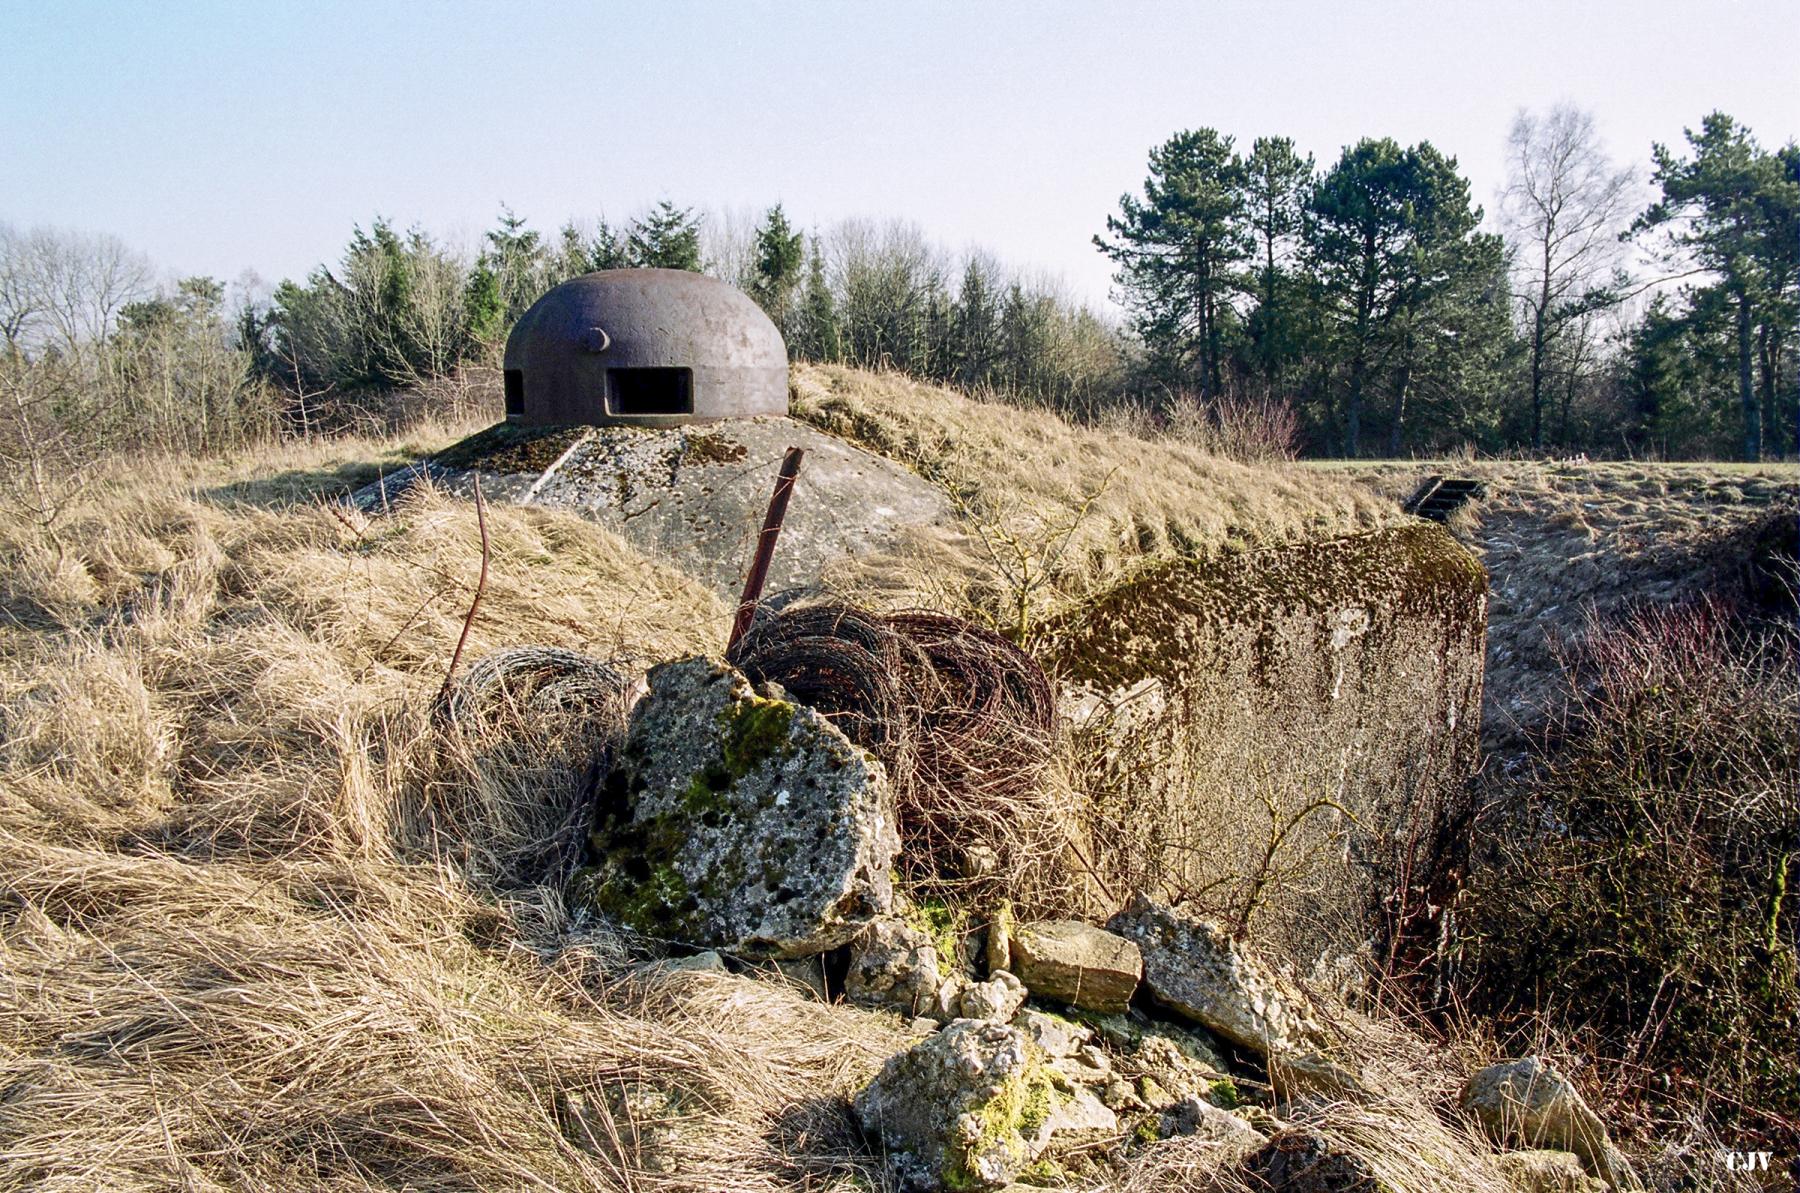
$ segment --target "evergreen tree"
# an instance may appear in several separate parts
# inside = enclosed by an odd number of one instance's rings
[[[954,316],[954,375],[959,384],[966,388],[976,388],[990,384],[999,349],[999,332],[992,285],[987,270],[979,259],[971,258],[965,269]]]
[[[697,272],[701,271],[700,222],[689,209],[676,208],[669,200],[663,200],[652,211],[633,223],[626,240],[626,258],[630,266],[642,268],[662,268]]]
[[[1457,173],[1456,162],[1426,143],[1407,149],[1386,138],[1366,139],[1347,149],[1315,189],[1309,207],[1308,256],[1319,277],[1349,372],[1343,415],[1343,450],[1352,457],[1360,453],[1367,391],[1379,371],[1397,364],[1388,449],[1399,450],[1420,332],[1431,308],[1467,269],[1461,255],[1475,250],[1468,239],[1480,221],[1480,210],[1470,206],[1468,183]]]
[[[477,263],[494,275],[504,307],[504,324],[508,328],[545,290],[548,255],[539,232],[528,227],[525,220],[503,205],[498,228],[487,233],[485,247]]]
[[[1787,288],[1786,272],[1793,255],[1794,219],[1789,213],[1800,207],[1800,184],[1790,179],[1782,159],[1763,151],[1748,130],[1721,111],[1706,116],[1699,132],[1685,130],[1692,158],[1679,158],[1664,144],[1653,145],[1654,181],[1662,195],[1633,223],[1633,234],[1664,228],[1675,251],[1686,254],[1713,276],[1732,311],[1742,455],[1747,462],[1761,459],[1763,431],[1758,389],[1753,378],[1758,323],[1786,314],[1780,298]]]
[[[750,295],[772,319],[785,336],[789,333],[793,320],[794,297],[800,282],[806,255],[802,235],[791,228],[780,203],[770,209],[755,234],[753,270],[748,289]]]
[[[1206,128],[1179,133],[1151,151],[1143,198],[1121,195],[1119,216],[1107,218],[1110,239],[1096,235],[1094,244],[1120,267],[1117,277],[1127,307],[1148,347],[1166,366],[1174,380],[1196,379],[1203,399],[1209,399],[1220,390],[1224,328],[1230,321],[1229,303],[1240,285],[1237,269],[1252,251],[1245,217],[1244,166],[1232,147],[1232,138]]]
[[[797,334],[789,342],[790,355],[817,362],[836,362],[842,358],[843,351],[841,331],[835,298],[826,279],[823,257],[818,240],[814,236],[809,255],[807,275],[799,303]]]
[[[1264,377],[1265,389],[1272,394],[1282,373],[1298,358],[1301,347],[1300,289],[1291,278],[1288,263],[1299,242],[1308,197],[1316,171],[1312,155],[1299,156],[1290,138],[1268,137],[1256,139],[1245,163],[1246,218],[1255,240],[1255,308],[1247,323],[1252,363]]]

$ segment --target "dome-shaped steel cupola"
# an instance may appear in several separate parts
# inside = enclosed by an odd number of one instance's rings
[[[672,426],[692,422],[788,413],[787,356],[781,333],[751,298],[724,282],[693,272],[658,269],[623,269],[589,273],[558,285],[539,298],[518,320],[508,338],[503,361],[507,420],[528,425],[570,424]]]

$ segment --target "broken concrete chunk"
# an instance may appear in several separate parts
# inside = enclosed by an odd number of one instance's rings
[[[1017,977],[1005,970],[994,971],[987,981],[970,984],[961,991],[959,1002],[961,1017],[1005,1023],[1011,1020],[1026,1000],[1027,990]]]
[[[1098,1012],[1123,1012],[1136,990],[1144,967],[1137,945],[1113,933],[1078,921],[1064,920],[1014,927],[1010,951],[1013,971],[1032,993]]]
[[[1039,1138],[1061,1099],[1039,1053],[1021,1031],[1006,1025],[960,1019],[890,1060],[854,1101],[853,1110],[865,1133],[886,1151],[894,1180],[901,1189],[922,1192],[943,1189],[996,1189],[1009,1183],[1043,1149]]]
[[[1188,1096],[1168,1106],[1158,1117],[1157,1134],[1163,1138],[1181,1136],[1194,1137],[1207,1142],[1249,1150],[1261,1146],[1264,1140],[1262,1135],[1241,1118],[1198,1097]]]
[[[1151,1040],[1162,1040],[1193,1062],[1216,1074],[1225,1074],[1231,1071],[1223,1054],[1224,1044],[1202,1028],[1152,1020],[1135,1011],[1123,1014],[1082,1016],[1083,1022],[1093,1027],[1110,1046],[1131,1054],[1139,1054]]]
[[[893,904],[890,869],[899,849],[892,792],[881,766],[811,708],[757,694],[742,674],[718,661],[697,658],[659,665],[648,674],[649,692],[633,710],[623,749],[601,795],[591,843],[595,861],[571,882],[571,901],[645,935],[752,956],[792,958],[814,955],[847,943]]]
[[[1576,1154],[1592,1175],[1622,1190],[1641,1187],[1627,1160],[1612,1146],[1603,1122],[1564,1075],[1535,1056],[1490,1065],[1474,1075],[1464,1088],[1462,1103],[1495,1141],[1558,1149]]]
[[[884,917],[868,925],[851,945],[849,969],[845,981],[845,996],[862,1007],[893,1009],[907,1016],[925,1015],[935,1011],[940,980],[936,950],[929,935],[897,918]]]
[[[1217,925],[1141,898],[1109,921],[1109,928],[1134,941],[1143,953],[1145,987],[1158,1002],[1245,1049],[1261,1054],[1309,1051],[1325,1043],[1325,1031],[1308,1013],[1305,997]]]
[[[1013,1025],[1026,1033],[1047,1056],[1054,1058],[1072,1056],[1093,1037],[1092,1029],[1063,1017],[1034,1009],[1020,1009],[1012,1020]]]
[[[988,924],[985,940],[985,965],[989,972],[1009,968],[1011,963],[1012,908],[1010,901],[1002,900],[993,913]]]

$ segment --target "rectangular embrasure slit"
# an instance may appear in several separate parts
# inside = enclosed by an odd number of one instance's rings
[[[608,413],[614,416],[638,416],[691,414],[693,409],[691,368],[620,368],[608,370]]]

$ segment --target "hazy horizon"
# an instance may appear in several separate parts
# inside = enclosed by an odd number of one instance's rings
[[[951,249],[982,247],[1014,267],[1062,278],[1076,298],[1105,300],[1111,268],[1089,244],[1122,192],[1141,186],[1147,151],[1178,129],[1210,125],[1235,136],[1287,135],[1325,164],[1360,136],[1429,141],[1457,157],[1478,201],[1491,212],[1512,114],[1566,100],[1591,111],[1615,159],[1644,165],[1653,140],[1675,143],[1711,109],[1729,111],[1772,149],[1800,132],[1800,98],[1783,48],[1792,43],[1794,7],[1771,0],[1712,5],[1594,3],[1572,13],[1537,1],[1471,11],[1420,3],[1134,5],[992,4],[970,13],[939,3],[894,10],[860,3],[540,7],[446,4],[420,10],[332,1],[269,11],[220,4],[7,6],[14,44],[0,99],[12,135],[0,147],[0,220],[114,234],[173,274],[294,278],[339,255],[352,226],[382,216],[472,246],[505,204],[547,232],[568,218],[621,220],[662,198],[713,211],[755,211],[779,200],[804,228],[860,217],[908,219]]]

